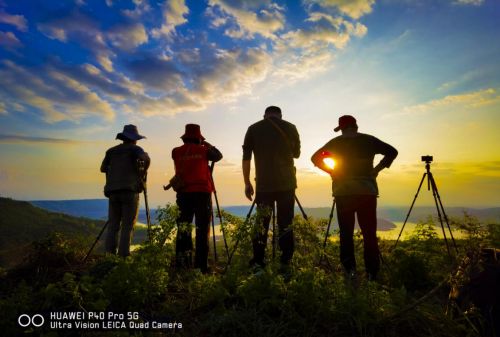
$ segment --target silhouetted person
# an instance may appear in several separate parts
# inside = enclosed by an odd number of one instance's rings
[[[296,171],[294,165],[294,158],[300,157],[300,139],[295,125],[283,120],[280,108],[275,106],[266,108],[263,120],[251,125],[246,132],[243,147],[243,157],[242,164],[246,197],[251,200],[254,193],[254,189],[250,179],[252,152],[255,158],[255,168],[256,194],[255,199],[258,211],[273,209],[275,201],[277,206],[277,221],[279,232],[279,245],[282,252],[280,261],[283,267],[287,267],[292,259],[294,248],[294,239],[293,232],[289,227],[292,223],[294,212],[296,181]],[[258,229],[253,240],[253,257],[249,264],[265,267],[265,251],[269,227],[270,216],[264,216],[261,224],[257,224]]]
[[[123,143],[107,150],[105,157],[100,168],[101,172],[106,173],[106,184],[104,188],[104,194],[109,198],[108,219],[108,229],[105,244],[105,248],[106,252],[116,254],[118,246],[118,254],[124,257],[130,255],[130,247],[133,230],[137,218],[139,206],[139,195],[143,189],[143,183],[142,179],[145,171],[140,172],[138,161],[143,161],[145,170],[149,167],[150,159],[147,153],[140,147],[136,145],[137,140],[145,138],[139,134],[136,125],[125,125],[123,131],[117,134],[116,139],[122,140]],[[118,236],[121,228],[120,240],[118,245]]]
[[[336,199],[337,213],[340,230],[340,259],[348,275],[354,278],[356,271],[356,264],[354,252],[353,234],[356,214],[363,236],[365,266],[368,278],[372,280],[376,278],[380,265],[378,244],[376,235],[377,225],[376,211],[378,191],[376,177],[381,170],[389,167],[398,154],[395,148],[370,135],[359,133],[355,117],[346,115],[339,118],[339,126],[334,129],[335,133],[341,129],[342,135],[332,139],[312,155],[311,161],[317,166],[332,176],[332,189],[333,195]],[[375,154],[384,154],[383,158],[374,168],[373,163]],[[324,162],[324,158],[332,158],[335,162],[334,170]]]
[[[211,211],[211,194],[214,190],[208,161],[216,162],[222,159],[222,155],[220,151],[205,140],[201,133],[199,124],[186,124],[184,134],[181,138],[185,144],[172,150],[172,157],[174,161],[176,174],[183,181],[183,187],[177,190],[177,202],[180,212],[177,222],[179,227],[176,240],[176,262],[178,267],[190,267],[193,247],[191,230],[182,230],[182,224],[191,224],[195,216],[196,234],[195,268],[199,268],[205,274],[208,270],[207,262],[209,247],[209,227]]]

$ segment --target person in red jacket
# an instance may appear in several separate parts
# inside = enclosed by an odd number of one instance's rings
[[[177,220],[178,228],[176,243],[176,259],[177,267],[191,267],[191,254],[193,247],[191,229],[186,229],[185,225],[191,224],[195,216],[196,233],[195,268],[199,268],[205,274],[208,270],[207,264],[209,245],[209,228],[211,209],[211,194],[214,190],[210,172],[209,161],[216,162],[222,159],[222,155],[220,151],[205,140],[201,133],[199,124],[186,124],[184,134],[181,138],[185,144],[172,150],[172,157],[174,161],[176,174],[183,182],[182,187],[177,190],[176,202],[180,210],[180,214]]]

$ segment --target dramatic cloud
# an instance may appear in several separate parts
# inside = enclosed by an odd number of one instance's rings
[[[376,0],[305,0],[305,2],[311,5],[316,4],[322,7],[327,8],[336,8],[342,13],[349,16],[354,19],[358,19],[364,15],[369,13],[372,11],[372,7]],[[471,0],[469,1],[475,1]]]
[[[303,9],[304,18],[287,21],[288,8],[272,0],[209,0],[204,10],[191,22],[190,11],[185,0],[168,0],[161,2],[138,0],[127,3],[108,0],[99,13],[92,9],[90,2],[60,6],[55,11],[39,5],[41,20],[33,22],[39,38],[53,40],[46,44],[57,48],[56,52],[38,56],[40,62],[28,65],[5,60],[0,65],[0,97],[3,102],[2,110],[8,113],[34,110],[48,123],[68,120],[76,122],[89,117],[100,117],[109,121],[117,115],[171,115],[183,112],[204,110],[213,103],[230,102],[243,95],[251,94],[256,85],[263,82],[284,85],[312,76],[329,68],[337,50],[344,49],[352,38],[365,36],[367,27],[350,17],[329,9],[334,7],[354,9],[340,2],[318,1],[313,4],[309,0]],[[31,52],[30,46],[22,45],[23,36],[0,32],[0,45],[15,51],[16,55]],[[189,24],[189,29],[179,30],[179,26]],[[363,8],[358,0],[356,8]],[[107,16],[113,20],[103,20]]]
[[[23,45],[15,35],[11,32],[4,32],[0,31],[0,47],[4,47],[4,48],[12,50],[15,49],[22,47]]]
[[[0,86],[4,88],[0,95],[3,100],[7,94],[8,98],[21,106],[29,105],[41,112],[44,120],[50,123],[66,120],[79,120],[85,117],[93,116],[99,116],[109,120],[113,118],[115,113],[110,104],[106,101],[102,99],[94,92],[84,85],[59,71],[49,68],[45,70],[44,77],[41,77],[42,74],[36,74],[30,69],[16,65],[10,61],[4,61],[0,70]]]
[[[26,18],[22,15],[12,15],[7,13],[2,10],[0,10],[0,23],[2,23],[14,26],[20,31],[26,32],[28,29],[28,24]]]
[[[225,34],[233,38],[252,38],[255,34],[259,34],[265,38],[276,39],[276,33],[284,28],[285,22],[284,9],[276,4],[266,1],[257,2],[245,1],[234,2],[226,0],[210,0],[209,3],[212,8],[207,12],[212,18],[212,23],[213,27],[230,26],[225,30]]]
[[[189,9],[186,5],[184,0],[166,0],[163,6],[163,14],[164,22],[159,29],[153,29],[152,33],[154,37],[167,36],[167,37],[174,33],[177,26],[181,25],[187,22],[185,16],[189,14]]]

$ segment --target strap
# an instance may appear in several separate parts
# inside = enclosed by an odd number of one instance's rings
[[[283,130],[270,118],[266,118],[275,128],[280,134],[285,141],[285,142],[288,146],[289,149],[293,157],[293,148],[291,143],[289,139]]]

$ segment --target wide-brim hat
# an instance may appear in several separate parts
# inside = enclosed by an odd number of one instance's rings
[[[353,116],[349,115],[344,115],[340,117],[338,121],[339,125],[335,128],[334,129],[335,132],[338,132],[339,130],[343,130],[350,127],[357,127],[357,122],[355,118]]]
[[[185,132],[180,138],[185,139],[183,138],[194,139],[198,139],[205,140],[205,139],[202,135],[200,130],[200,126],[197,124],[186,124],[185,128]]]
[[[137,127],[135,125],[129,124],[130,125],[125,125],[123,130],[122,132],[117,134],[116,139],[124,140],[124,138],[130,140],[136,141],[141,139],[146,138],[146,137],[139,134],[138,131]]]

